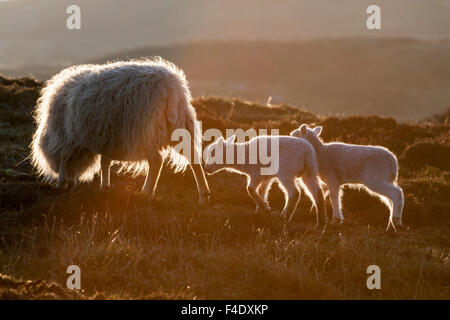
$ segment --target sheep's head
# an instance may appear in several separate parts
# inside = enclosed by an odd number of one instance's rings
[[[312,138],[319,137],[322,130],[322,126],[317,126],[313,128],[312,128],[305,124],[302,124],[300,127],[294,130],[289,134],[294,137],[303,138],[308,140]]]
[[[215,173],[220,170],[226,167],[225,161],[226,157],[226,145],[233,144],[237,136],[234,135],[226,140],[222,137],[219,138],[215,141],[206,147],[205,154],[206,154],[205,161],[205,172],[210,175]]]

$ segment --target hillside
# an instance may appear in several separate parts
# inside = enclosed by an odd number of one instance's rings
[[[356,39],[320,39],[300,41],[277,41],[273,42],[257,41],[246,42],[238,41],[193,43],[160,47],[145,47],[141,49],[121,51],[94,59],[90,59],[74,62],[89,62],[102,63],[109,60],[135,58],[158,55],[165,57],[185,70],[194,96],[208,94],[245,99],[265,103],[270,96],[273,103],[285,103],[296,106],[303,105],[315,113],[331,115],[382,115],[404,121],[421,120],[434,114],[443,112],[450,107],[450,68],[442,67],[450,65],[450,41],[425,41],[399,38],[387,39]],[[44,79],[60,70],[64,65],[28,66],[9,73],[17,75],[32,73]]]
[[[31,114],[42,83],[29,78],[9,79],[0,77],[0,275],[0,298],[97,298],[300,299],[449,299],[450,196],[450,125],[448,112],[417,123],[399,122],[393,119],[376,116],[320,116],[304,108],[285,105],[268,106],[249,101],[216,97],[198,97],[193,102],[204,130],[213,127],[223,131],[227,128],[278,128],[282,134],[286,134],[303,122],[324,125],[323,137],[327,141],[336,140],[353,143],[382,145],[392,150],[399,158],[400,168],[399,184],[405,192],[404,222],[408,228],[396,233],[385,232],[388,216],[388,209],[363,190],[344,189],[343,210],[347,223],[341,226],[328,226],[323,234],[314,229],[314,218],[309,212],[310,202],[304,195],[292,223],[286,228],[279,216],[253,215],[254,205],[245,190],[244,177],[224,172],[208,177],[212,195],[210,206],[198,208],[195,183],[191,172],[175,174],[167,167],[163,171],[155,200],[151,202],[138,193],[144,179],[112,174],[112,188],[102,193],[98,187],[98,179],[90,184],[82,184],[70,190],[60,190],[41,182],[33,171],[27,158],[34,126]],[[72,264],[80,265],[82,272],[82,293],[76,294],[63,289],[67,279],[66,268]],[[382,290],[366,290],[366,267],[373,264],[379,265],[382,273]],[[284,200],[280,190],[276,186],[271,190],[270,199],[273,208],[280,210]]]

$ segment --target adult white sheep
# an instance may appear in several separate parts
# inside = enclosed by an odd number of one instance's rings
[[[344,219],[341,209],[341,205],[340,186],[346,184],[363,184],[374,194],[378,196],[390,209],[390,217],[387,229],[392,225],[395,229],[402,226],[402,213],[404,202],[403,190],[397,185],[398,171],[398,163],[395,155],[385,148],[378,146],[372,146],[356,145],[341,143],[324,143],[319,137],[322,130],[321,126],[310,128],[306,124],[302,124],[299,128],[291,132],[291,136],[303,138],[309,141],[314,148],[316,152],[319,165],[319,175],[321,179],[327,185],[333,209],[333,222],[342,222]]]
[[[142,192],[150,193],[153,198],[164,159],[168,157],[176,172],[184,170],[189,163],[195,177],[201,205],[209,200],[209,188],[201,165],[182,156],[173,150],[176,141],[171,141],[171,135],[174,129],[187,129],[192,136],[192,151],[201,154],[201,134],[195,111],[190,102],[191,97],[186,78],[182,70],[160,57],[150,59],[114,62],[101,65],[82,65],[70,67],[60,72],[48,81],[42,91],[35,112],[37,127],[31,146],[32,163],[45,180],[49,182],[56,180],[59,188],[68,182],[91,181],[96,173],[101,172],[101,187],[110,186],[110,166],[113,161],[120,162],[122,171],[131,172],[135,175],[147,173]]]

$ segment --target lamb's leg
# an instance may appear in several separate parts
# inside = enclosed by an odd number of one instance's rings
[[[149,158],[148,161],[148,170],[147,174],[142,190],[143,193],[148,194],[150,193],[150,200],[154,197],[158,181],[162,167],[163,163],[162,158],[159,154],[156,154],[156,155]]]
[[[102,155],[101,158],[101,189],[108,188],[110,187],[110,168],[111,160],[107,158]]]
[[[268,188],[270,184],[270,180],[266,180],[262,182],[257,190],[258,195],[266,202],[269,209],[270,211],[270,207],[268,204],[267,198]],[[255,213],[258,213],[260,210],[258,203],[256,206]]]
[[[341,206],[340,191],[341,193],[340,186],[337,184],[328,184],[328,186],[329,194],[333,210],[333,214],[332,223],[341,223],[344,221],[344,217],[342,213]]]
[[[270,212],[270,208],[266,202],[261,198],[257,191],[256,191],[259,184],[260,184],[260,180],[258,179],[253,179],[249,178],[248,181],[247,187],[247,191],[249,195],[255,202],[258,207],[263,211],[268,213]]]
[[[404,202],[404,197],[403,192],[401,188],[395,185],[388,182],[384,183],[372,183],[370,182],[365,184],[369,189],[385,197],[389,200],[389,204],[390,214],[387,230],[392,226],[396,229],[398,227],[402,227],[402,214]]]
[[[67,165],[65,161],[61,159],[59,169],[57,182],[56,187],[58,188],[62,188],[66,184],[68,176],[67,167]]]
[[[392,199],[393,203],[393,221],[394,225],[398,227],[402,227],[403,226],[402,222],[402,218],[404,203],[404,195],[402,190],[403,189],[396,185],[393,185],[393,192],[394,194]]]
[[[298,204],[300,197],[300,192],[296,183],[295,178],[293,179],[280,179],[280,182],[283,186],[287,194],[284,196],[286,196],[286,200],[285,205],[281,214],[285,218],[289,217],[289,221],[291,220],[294,214]]]
[[[327,218],[326,207],[324,199],[324,195],[316,176],[304,175],[302,179],[305,186],[309,191],[312,197],[313,205],[316,209],[317,226],[321,226],[325,224]]]

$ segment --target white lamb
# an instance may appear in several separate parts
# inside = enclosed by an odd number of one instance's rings
[[[302,124],[299,128],[291,132],[291,136],[307,139],[315,149],[319,165],[319,175],[322,181],[328,186],[329,194],[333,208],[333,222],[342,222],[344,219],[341,209],[341,186],[347,184],[362,184],[380,198],[390,208],[390,216],[387,230],[392,225],[395,229],[402,226],[402,213],[404,202],[403,190],[397,185],[398,171],[398,163],[395,155],[385,148],[378,146],[372,146],[356,145],[340,143],[324,143],[319,137],[322,127],[309,128],[306,124]]]
[[[311,199],[316,210],[317,221],[318,227],[325,223],[326,215],[323,194],[318,178],[318,165],[315,152],[310,143],[303,139],[299,139],[287,136],[258,136],[245,143],[235,143],[235,135],[225,140],[221,137],[207,147],[205,151],[206,157],[205,172],[212,174],[224,169],[246,175],[248,179],[247,186],[248,195],[256,202],[256,213],[260,210],[267,213],[272,211],[267,201],[268,190],[275,178],[284,192],[286,200],[282,214],[285,218],[289,215],[289,222],[292,218],[300,198],[300,183],[304,184],[305,190]],[[270,146],[278,145],[278,157],[274,160],[279,162],[277,171],[267,175],[261,173],[262,163],[260,158],[253,164],[249,160],[251,151],[258,150],[264,146],[268,146],[269,153],[274,154]],[[238,150],[244,150],[245,160],[240,163],[237,159]],[[278,139],[277,144],[272,144],[272,139]],[[224,161],[230,159],[234,161]]]

